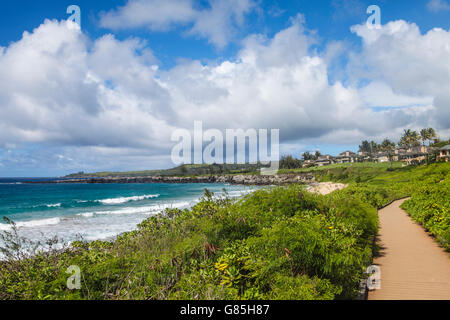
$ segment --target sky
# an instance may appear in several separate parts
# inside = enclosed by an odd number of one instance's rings
[[[345,150],[357,151],[360,141],[368,139],[380,142],[385,138],[398,140],[404,128],[419,129],[433,126],[443,139],[450,137],[450,0],[370,0],[299,0],[295,1],[233,0],[69,0],[49,0],[37,1],[3,1],[0,16],[0,177],[59,176],[74,172],[140,170],[173,167],[171,151],[175,144],[170,138],[177,129],[193,129],[194,121],[202,121],[205,129],[280,129],[281,155],[291,154],[298,157],[307,150],[335,154]],[[369,28],[366,24],[369,5],[378,5],[381,11],[381,28]],[[70,15],[66,12],[69,5],[78,5],[81,10],[81,27],[66,21]]]

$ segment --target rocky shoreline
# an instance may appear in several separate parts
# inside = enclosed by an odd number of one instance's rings
[[[93,177],[82,179],[65,179],[43,182],[26,182],[29,183],[66,184],[72,183],[93,184],[108,184],[117,183],[121,184],[138,183],[227,183],[235,185],[283,185],[296,183],[307,184],[315,183],[315,176],[311,173],[304,173],[302,174],[289,174],[264,176],[262,175],[216,175],[210,176],[180,177],[156,176],[134,177]]]

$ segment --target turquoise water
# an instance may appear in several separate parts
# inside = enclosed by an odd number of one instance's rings
[[[186,208],[195,204],[203,194],[205,187],[217,194],[222,194],[222,188],[226,189],[230,196],[236,197],[255,189],[251,187],[226,185],[222,184],[23,184],[23,179],[0,179],[0,216],[9,218],[15,222],[19,228],[20,234],[32,240],[37,240],[57,236],[70,243],[81,236],[84,240],[97,240],[111,238],[121,233],[135,229],[137,225],[148,217],[156,214],[167,208]],[[10,226],[1,220],[0,225],[0,231],[10,230]]]

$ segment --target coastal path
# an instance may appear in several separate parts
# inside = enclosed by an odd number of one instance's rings
[[[405,200],[400,200],[379,211],[380,226],[379,241],[381,247],[380,256],[374,259],[374,265],[380,267],[380,290],[369,291],[368,300],[450,300],[450,255],[418,224],[414,222],[400,206]]]

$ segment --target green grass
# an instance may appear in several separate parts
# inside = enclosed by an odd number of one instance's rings
[[[362,163],[354,163],[336,164],[332,164],[327,166],[319,167],[304,168],[294,169],[283,169],[279,171],[280,174],[299,173],[304,173],[320,171],[333,169],[360,168],[371,168],[382,169],[386,170],[390,168],[402,168],[402,163],[400,162],[384,163],[364,162]]]
[[[253,175],[260,175],[259,171],[260,165],[214,165],[200,164],[194,165],[185,165],[170,169],[160,170],[127,171],[125,172],[103,172],[80,174],[72,174],[65,177],[71,178],[77,178],[96,177],[100,178],[109,177],[127,177],[160,176],[191,176],[193,177],[201,175],[234,175],[238,174]],[[290,174],[314,172],[333,169],[352,168],[370,168],[383,170],[387,170],[390,168],[401,168],[402,164],[401,162],[386,163],[376,163],[367,162],[363,163],[335,164],[323,167],[318,167],[295,169],[283,169],[279,170],[278,174]],[[376,171],[374,172],[378,173],[381,171]]]

